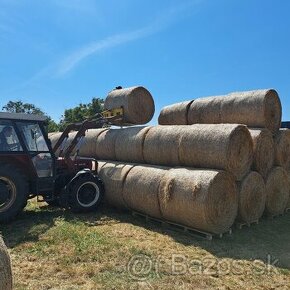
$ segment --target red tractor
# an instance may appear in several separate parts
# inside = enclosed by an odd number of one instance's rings
[[[84,136],[87,129],[98,128],[111,124],[115,120],[121,121],[122,117],[122,107],[103,114],[98,114],[96,117],[77,124],[72,124],[67,127],[53,149],[46,131],[46,118],[41,116],[23,114],[0,112],[0,223],[8,222],[24,209],[28,200],[37,196],[38,200],[45,201],[50,204],[57,204],[70,209],[75,212],[85,212],[95,210],[100,203],[104,194],[104,188],[102,183],[97,174],[97,162],[92,158],[80,158],[77,153],[73,158],[71,153],[76,147]],[[63,145],[67,139],[70,131],[74,130],[78,132],[69,146],[63,150]],[[59,155],[56,159],[55,152],[60,149]]]

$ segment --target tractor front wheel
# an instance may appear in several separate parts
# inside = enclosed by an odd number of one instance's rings
[[[80,175],[77,179],[72,185],[70,191],[70,207],[73,212],[88,212],[96,210],[101,201],[103,197],[104,193],[103,187],[101,181],[96,177],[92,175]]]

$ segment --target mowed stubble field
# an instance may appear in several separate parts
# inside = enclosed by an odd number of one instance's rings
[[[49,207],[45,203],[39,204],[32,200],[17,220],[8,225],[1,226],[1,230],[11,255],[13,266],[15,290],[73,289],[290,289],[290,213],[272,220],[264,219],[257,225],[239,230],[234,230],[232,235],[228,235],[221,239],[216,238],[210,242],[172,229],[164,228],[157,224],[149,223],[126,212],[119,211],[101,206],[97,213],[76,215],[61,209]]]

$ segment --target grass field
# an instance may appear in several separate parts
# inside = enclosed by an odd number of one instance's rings
[[[290,214],[271,220],[265,219],[258,225],[233,231],[233,235],[211,241],[205,240],[159,226],[131,216],[130,214],[103,207],[95,214],[74,215],[64,210],[50,207],[31,201],[25,210],[16,221],[1,228],[6,243],[10,250],[13,266],[15,285],[15,290],[68,289],[290,289]]]

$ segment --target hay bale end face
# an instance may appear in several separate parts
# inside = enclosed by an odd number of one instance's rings
[[[265,209],[266,195],[265,185],[263,177],[259,173],[252,171],[240,182],[238,184],[238,189],[239,207],[238,211],[237,222],[244,223],[251,223],[257,221],[261,218],[263,214]]]
[[[190,126],[183,126],[183,132],[179,147],[179,154],[180,164],[183,165],[196,168],[212,168],[226,170],[230,172],[235,176],[237,180],[241,180],[249,171],[253,160],[253,143],[249,132],[246,126],[242,125],[230,124],[195,124]]]
[[[123,195],[124,200],[127,205],[131,209],[156,218],[161,218],[158,193],[160,183],[167,171],[167,167],[163,167],[140,165],[136,165],[128,173],[124,184]]]
[[[226,95],[195,99],[190,106],[188,113],[188,124],[201,123],[229,123],[244,124],[250,127],[259,128],[267,128],[273,133],[277,132],[281,124],[281,120],[282,112],[280,99],[276,91],[272,89],[265,90],[257,90],[253,91],[237,92]]]
[[[151,127],[143,127],[131,127],[119,130],[118,135],[116,139],[115,146],[116,159],[120,161],[126,161],[130,160],[130,162],[139,162],[144,163],[143,152],[143,148],[145,137],[150,128]]]
[[[188,110],[190,106],[193,101],[185,101],[183,102],[182,102],[167,106],[163,108],[162,109],[159,115],[158,119],[158,123],[161,125],[187,125],[188,123],[187,118]]]
[[[0,237],[0,290],[12,290],[12,272],[10,258],[5,244],[1,236]]]
[[[153,98],[149,91],[145,88],[141,86],[132,87],[121,89],[116,89],[110,92],[105,100],[104,107],[106,109],[111,109],[118,108],[122,107],[124,111],[123,122],[124,126],[125,124],[132,125],[145,124],[151,120],[153,116],[155,111],[155,107]],[[117,122],[116,125],[120,125]]]
[[[275,150],[275,146],[273,138],[271,132],[267,129],[249,129],[253,141],[254,147],[254,153],[253,164],[252,169],[258,172],[265,178],[266,178],[269,172],[273,166],[274,160]]]
[[[168,171],[161,183],[159,194],[159,199],[162,216],[167,220],[182,224],[194,228],[216,234],[221,234],[228,230],[232,225],[236,217],[238,208],[238,202],[237,189],[233,176],[225,172],[213,170],[197,170],[181,168],[176,168]]]
[[[270,172],[266,180],[266,202],[265,213],[270,216],[278,215],[284,213],[286,207],[289,200],[289,187],[287,171],[281,167],[274,167]]]
[[[288,170],[290,169],[290,130],[288,129],[280,129],[277,133],[274,138],[275,144],[275,160],[274,164],[277,166],[281,166]]]
[[[100,177],[104,184],[105,192],[105,202],[110,205],[119,208],[124,209],[128,208],[123,198],[123,191],[125,179],[127,175],[134,165],[132,164],[124,164],[119,162],[109,161],[111,162],[100,161],[98,168],[98,173]]]

